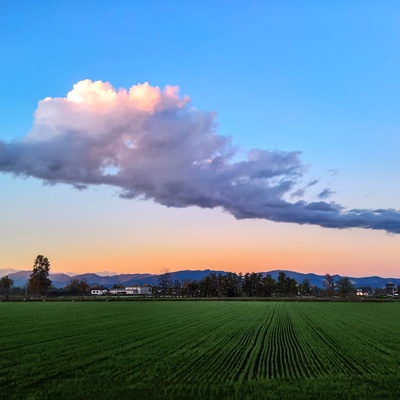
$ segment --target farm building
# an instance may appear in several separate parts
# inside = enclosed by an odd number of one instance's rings
[[[152,290],[151,286],[147,285],[137,285],[128,287],[125,288],[126,294],[130,294],[132,295],[136,294],[141,295],[148,295],[152,294]]]
[[[108,294],[113,295],[151,295],[152,293],[152,289],[150,285],[133,285],[135,286],[131,286],[123,288],[118,288],[112,289],[108,291]]]
[[[104,295],[108,294],[109,290],[107,288],[100,286],[96,286],[91,289],[91,294],[94,295]]]

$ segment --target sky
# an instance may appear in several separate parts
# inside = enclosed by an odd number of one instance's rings
[[[42,254],[49,258],[52,272],[75,272],[158,273],[165,269],[221,269],[234,272],[258,272],[278,269],[357,276],[378,275],[388,277],[400,277],[400,188],[398,181],[400,162],[400,113],[398,72],[400,68],[400,5],[394,1],[248,1],[244,2],[212,1],[39,1],[2,1],[0,5],[0,209],[0,268],[31,269],[36,255]]]

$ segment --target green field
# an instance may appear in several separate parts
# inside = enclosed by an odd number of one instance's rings
[[[126,399],[130,398],[157,399],[378,399],[400,399],[400,304],[247,302],[202,301],[154,302],[40,302],[0,303],[1,332],[0,337],[0,399]]]

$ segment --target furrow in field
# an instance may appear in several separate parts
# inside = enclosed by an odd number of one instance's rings
[[[238,375],[239,370],[242,368],[243,360],[243,355],[245,354],[242,347],[239,342],[239,344],[235,346],[235,352],[232,352],[232,355],[230,363],[230,368],[226,370],[224,376],[232,382],[234,382]],[[267,321],[270,317],[270,314],[273,309],[272,307],[268,307]],[[242,326],[242,331],[248,332],[248,326],[244,324]],[[247,340],[248,346],[251,346],[251,342]],[[252,359],[254,359],[254,354],[257,350],[255,348]],[[248,370],[250,373],[250,366]],[[259,347],[259,345],[256,346]]]
[[[221,352],[221,349],[217,342],[210,345],[209,341],[206,340],[198,344],[199,349],[193,349],[190,353],[190,358],[183,356],[180,362],[174,362],[175,370],[171,375],[171,382],[185,382],[191,379],[196,379],[204,374],[212,368],[211,360],[217,359]],[[209,350],[205,352],[204,347]]]
[[[299,318],[299,330],[300,330],[303,343],[309,358],[312,362],[316,376],[324,375],[328,375],[335,371],[339,373],[343,373],[341,365],[336,358],[334,352],[331,347],[320,341],[319,337],[317,337],[311,328],[308,321],[303,318],[303,316],[298,313],[296,314]]]
[[[279,335],[279,329],[280,321],[277,317],[271,334],[271,343],[270,345],[273,350],[271,354],[272,360],[270,372],[271,377],[276,378],[281,378],[281,372],[280,358],[282,357],[280,349],[281,345]]]
[[[312,349],[312,343],[305,343],[303,339],[305,334],[304,329],[299,329],[296,323],[296,320],[291,317],[291,321],[290,328],[292,333],[291,337],[293,344],[293,348],[296,355],[298,368],[301,377],[316,377],[318,374],[318,370],[322,367],[322,363],[318,365],[318,361],[315,361],[315,353],[311,351]]]
[[[261,338],[260,348],[256,356],[252,375],[253,379],[265,376],[266,364],[265,360],[268,348],[267,337],[270,333],[270,327],[274,320],[275,316],[275,306],[268,316],[265,328]]]
[[[285,343],[285,347],[286,353],[284,358],[286,367],[286,377],[295,377],[302,376],[297,374],[298,370],[298,364],[293,343],[291,336],[292,335],[291,326],[291,322],[289,317],[286,312],[283,322],[283,328],[282,330],[284,335]]]
[[[272,373],[274,366],[273,367],[274,361],[274,349],[272,345],[272,340],[274,328],[273,326],[276,320],[272,320],[268,335],[266,337],[266,343],[265,347],[266,349],[264,359],[264,377],[267,378],[272,378]]]
[[[275,343],[275,335],[277,320],[276,316],[271,324],[269,333],[266,338],[266,348],[267,350],[265,356],[265,364],[266,362],[265,375],[266,377],[270,378],[274,377],[275,365],[276,352]]]
[[[304,314],[303,317],[307,324],[307,328],[316,344],[317,348],[321,349],[322,357],[326,360],[330,360],[330,365],[326,367],[331,371],[337,371],[344,374],[350,373],[361,374],[363,369],[359,364],[358,361],[351,356],[342,345],[340,341],[334,338],[332,328],[329,333],[326,329],[322,329],[315,321],[311,322]]]
[[[302,368],[304,376],[311,377],[315,377],[324,373],[327,363],[322,360],[317,351],[315,351],[315,343],[309,333],[307,326],[296,311],[292,309],[290,313],[292,324],[294,347],[297,351],[297,356],[298,362]]]
[[[254,330],[254,337],[248,345],[244,352],[244,355],[237,371],[234,379],[237,381],[247,377],[248,373],[249,365],[248,367],[249,360],[253,351],[254,345],[256,344],[262,330],[262,324],[255,329]]]
[[[264,334],[265,329],[267,329],[268,321],[271,317],[271,312],[272,308],[268,307],[267,313],[266,320],[258,322],[260,325],[259,331],[257,332],[253,342],[249,346],[248,351],[246,352],[241,351],[237,353],[237,356],[235,361],[232,365],[231,369],[235,371],[235,374],[230,375],[233,382],[239,375],[241,370],[246,372],[242,374],[242,379],[247,380],[251,377],[253,372],[254,366],[254,362],[261,346],[262,346],[262,337]],[[245,355],[241,359],[240,355]],[[265,312],[263,309],[263,314]]]
[[[289,321],[286,308],[285,313],[282,319],[282,330],[281,328],[282,335],[282,339],[284,343],[283,347],[284,351],[283,359],[285,368],[285,377],[290,378],[295,376],[294,370],[295,371],[294,365],[292,357],[292,351],[291,344],[289,340],[289,329],[288,325]]]
[[[255,329],[251,329],[249,334],[248,326],[244,324],[239,325],[232,321],[232,329],[242,331],[242,337],[238,336],[237,346],[232,343],[227,343],[226,346],[228,346],[232,349],[224,356],[222,352],[226,352],[225,346],[217,344],[219,352],[216,353],[221,357],[216,357],[214,353],[211,357],[212,361],[212,368],[205,368],[199,378],[208,379],[212,378],[215,373],[223,375],[228,375],[232,374],[232,367],[230,364],[230,360],[236,358],[236,365],[240,366],[235,368],[241,368],[243,361],[241,361],[243,354],[243,348],[251,348],[252,336],[256,334]],[[235,375],[234,380],[238,379]],[[225,371],[227,368],[228,372]]]
[[[226,322],[219,319],[215,330],[206,329],[204,332],[205,339],[198,342],[195,347],[191,346],[190,351],[190,358],[182,354],[181,358],[178,362],[174,361],[175,370],[172,374],[171,379],[173,381],[185,381],[186,377],[195,375],[197,376],[214,370],[216,362],[210,364],[210,359],[220,360],[224,358],[222,352],[233,340],[233,334],[226,335],[225,331],[229,331],[234,327],[231,316],[226,316],[227,318]],[[215,335],[214,340],[210,341],[213,335]]]
[[[288,358],[291,366],[291,376],[300,378],[317,376],[319,373],[319,367],[324,366],[315,359],[315,353],[313,350],[313,344],[305,340],[308,334],[307,328],[304,324],[299,327],[298,324],[298,317],[297,312],[293,311],[293,305],[287,308],[288,311],[286,320],[284,324],[286,331],[286,336],[288,344],[288,348],[290,354]]]
[[[243,354],[243,350],[240,345],[230,340],[226,345],[225,350],[222,355],[219,361],[214,364],[212,370],[210,370],[210,374],[212,371],[222,379],[231,379],[234,371],[240,368],[241,362],[241,355]],[[246,329],[246,327],[242,325],[242,331]]]
[[[318,327],[312,327],[312,330],[319,339],[324,342],[326,346],[330,348],[333,354],[333,358],[335,358],[337,363],[341,365],[342,372],[348,373],[349,371],[353,373],[360,374],[362,373],[362,369],[359,365],[357,361],[343,348],[339,341],[328,335],[327,331],[323,330]]]
[[[287,313],[285,309],[281,319],[280,332],[280,340],[282,352],[281,355],[281,360],[283,373],[283,377],[286,378],[292,377],[293,372],[292,367],[290,360],[290,348],[289,343],[287,339]]]
[[[220,341],[214,344],[214,347],[210,347],[201,354],[200,360],[196,360],[196,376],[203,381],[215,376],[219,379],[226,379],[234,381],[240,376],[240,370],[247,365],[246,361],[257,339],[257,324],[261,317],[260,315],[254,314],[249,321],[248,318],[234,319],[225,327],[227,331],[232,333],[230,335],[222,334],[229,337],[227,341]],[[254,307],[260,308],[259,305],[254,305]],[[211,351],[215,347],[217,351]],[[266,309],[263,306],[262,310]]]
[[[348,351],[358,363],[363,365],[363,369],[367,372],[371,373],[375,372],[377,364],[383,364],[391,361],[393,352],[387,347],[388,341],[384,339],[388,338],[388,330],[383,331],[382,327],[376,331],[377,335],[371,335],[371,329],[377,327],[361,320],[359,320],[358,313],[348,313],[342,313],[340,324],[337,324],[336,328],[338,336],[346,337],[346,348]],[[371,358],[367,356],[373,351],[375,357]],[[352,304],[352,306],[365,306],[358,304]]]

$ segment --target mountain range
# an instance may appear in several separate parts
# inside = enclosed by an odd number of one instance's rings
[[[158,285],[160,275],[156,274],[120,274],[104,276],[96,273],[87,273],[76,275],[61,273],[50,273],[49,277],[54,287],[59,288],[65,287],[72,278],[84,280],[90,285],[98,284],[103,286],[110,287],[116,284],[122,284],[125,286],[140,284]],[[309,279],[311,285],[322,287],[325,275],[319,275],[311,273],[303,273],[286,270],[273,270],[266,272],[262,272],[263,276],[270,274],[275,280],[281,271],[285,272],[287,276],[293,278],[300,283],[305,279]],[[368,277],[349,277],[356,288],[367,286],[374,288],[380,288],[384,287],[386,283],[393,282],[396,286],[400,284],[400,278],[384,278],[377,276],[372,276]],[[226,274],[227,272],[219,270],[207,270],[183,270],[170,273],[170,279],[182,281],[187,280],[200,280],[212,272],[216,274]],[[0,277],[7,275],[14,280],[14,286],[24,287],[32,271],[21,271],[8,268],[6,269],[0,269]],[[339,275],[332,275],[336,282],[341,276]]]

